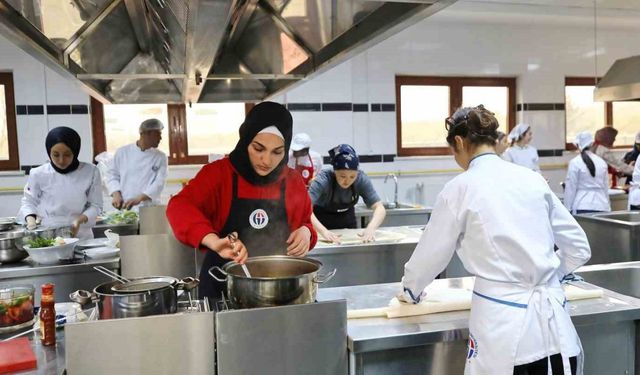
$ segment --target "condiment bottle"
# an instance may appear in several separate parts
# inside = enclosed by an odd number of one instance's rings
[[[54,285],[50,283],[42,285],[41,296],[41,303],[39,315],[40,319],[40,328],[42,337],[41,339],[42,345],[47,346],[55,345],[56,341],[55,322],[55,316],[56,316],[54,304]]]

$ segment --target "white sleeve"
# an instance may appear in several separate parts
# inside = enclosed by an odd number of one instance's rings
[[[565,181],[564,196],[563,200],[565,206],[570,212],[575,214],[575,210],[573,209],[573,205],[577,190],[578,184],[579,173],[578,169],[574,164],[570,162]]]
[[[142,192],[149,197],[155,202],[159,200],[163,189],[164,189],[167,173],[167,157],[163,152],[161,155],[161,163],[159,168],[156,174],[146,187]]]
[[[36,210],[40,203],[40,199],[42,192],[39,183],[37,182],[37,178],[35,174],[30,174],[28,178],[27,183],[25,186],[20,208],[17,219],[19,222],[23,222],[26,216],[31,215],[36,215],[38,211]]]
[[[105,179],[108,193],[110,195],[117,191],[121,191],[120,176],[120,172],[119,168],[123,150],[117,150],[111,163],[110,164],[107,175]]]
[[[632,177],[633,182],[640,184],[640,154],[636,160],[634,169]]]
[[[100,173],[96,166],[93,173],[91,185],[87,193],[87,202],[86,207],[83,213],[88,219],[88,225],[93,226],[95,225],[96,219],[99,214],[102,210],[103,205],[102,188]]]
[[[591,252],[587,236],[575,219],[552,192],[548,192],[551,198],[550,218],[555,244],[559,249],[556,253],[561,262],[559,271],[563,275],[567,275],[586,263],[591,258]]]
[[[316,153],[312,158],[312,162],[314,170],[314,176],[317,175],[322,168],[323,162],[322,156],[321,155]]]
[[[442,196],[438,196],[437,200],[430,219],[411,257],[404,267],[404,274],[402,281],[403,288],[410,290],[413,296],[419,296],[427,285],[431,283],[439,273],[445,269],[457,248],[458,240],[462,231],[455,214]]]

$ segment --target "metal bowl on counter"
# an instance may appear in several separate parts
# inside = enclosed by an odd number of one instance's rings
[[[0,217],[0,231],[5,231],[10,230],[14,227],[15,223],[15,217]]]
[[[227,296],[232,307],[237,309],[246,308],[264,307],[311,303],[315,301],[318,285],[330,280],[335,274],[336,270],[324,275],[319,275],[319,271],[322,267],[322,263],[314,259],[276,255],[247,258],[246,265],[252,277],[246,277],[241,265],[233,262],[226,263],[222,268],[215,266],[208,270],[209,274],[215,279],[221,282],[226,282],[227,288]]]
[[[23,238],[25,235],[25,230],[20,226],[11,226],[10,230],[0,231],[0,263],[9,263],[21,261],[29,255],[23,248]]]
[[[187,278],[181,280],[171,277],[163,276],[131,278],[130,282],[112,281],[101,284],[95,287],[92,293],[85,290],[79,290],[73,293],[69,297],[72,301],[84,304],[91,302],[95,303],[98,309],[100,320],[171,314],[177,312],[178,291],[194,289],[198,284],[197,279]]]

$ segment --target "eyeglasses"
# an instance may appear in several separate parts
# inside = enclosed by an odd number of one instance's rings
[[[451,130],[461,125],[466,124],[468,117],[466,114],[464,117],[457,119],[457,121],[452,117],[445,119],[445,128],[447,132],[451,132]]]

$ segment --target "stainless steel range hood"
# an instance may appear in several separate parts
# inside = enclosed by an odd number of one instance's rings
[[[599,101],[619,101],[640,100],[640,55],[617,60],[614,63],[597,85],[594,95],[594,100]]]
[[[302,81],[341,63],[358,53],[444,8],[458,0],[128,0],[0,0],[0,33],[28,53],[63,75],[79,80],[90,94],[103,102],[120,103],[188,103],[262,100],[292,87]]]

